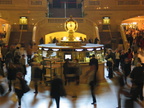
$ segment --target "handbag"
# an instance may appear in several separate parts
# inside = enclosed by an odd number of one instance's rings
[[[66,91],[63,85],[60,85],[60,96],[63,96],[61,97],[66,96]]]
[[[12,102],[17,102],[18,100],[17,95],[14,93],[13,93],[10,98],[10,100],[14,101]]]
[[[22,88],[23,93],[28,93],[26,92],[30,91],[30,87],[27,85],[27,81],[21,78],[18,78],[20,81]]]

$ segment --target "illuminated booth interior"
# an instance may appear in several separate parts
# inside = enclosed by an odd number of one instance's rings
[[[70,59],[71,61],[75,59],[78,59],[81,64],[82,67],[85,72],[89,67],[88,62],[89,64],[90,56],[94,54],[98,60],[99,62],[100,68],[101,72],[99,76],[100,80],[104,79],[104,45],[100,44],[96,44],[80,42],[82,41],[78,38],[75,38],[74,34],[78,27],[78,23],[71,17],[65,22],[65,30],[66,30],[68,34],[67,38],[64,38],[60,41],[62,42],[56,43],[42,44],[38,45],[39,49],[40,53],[41,51],[42,56],[44,56],[47,61],[48,59],[51,63],[53,59],[54,60],[58,59],[64,62],[65,59]],[[77,35],[76,37],[78,37]]]
[[[64,23],[66,32],[67,30],[68,36],[64,37],[63,38],[59,43],[40,44],[38,47],[39,47],[39,50],[41,50],[44,57],[55,58],[59,58],[65,60],[68,56],[69,54],[69,58],[71,54],[71,60],[76,58],[80,60],[80,62],[86,63],[84,62],[89,62],[89,56],[92,56],[90,55],[95,54],[100,63],[104,61],[104,46],[101,44],[84,43],[82,42],[81,41],[79,36],[75,36],[75,32],[78,28],[78,23],[71,17]]]

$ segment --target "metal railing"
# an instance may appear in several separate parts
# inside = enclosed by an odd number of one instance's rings
[[[124,48],[124,50],[127,50],[129,48],[129,44],[127,40],[126,35],[124,29],[122,25],[120,25],[120,31],[123,42]]]

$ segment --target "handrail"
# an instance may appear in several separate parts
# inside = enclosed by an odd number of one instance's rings
[[[122,25],[120,25],[120,31],[123,42],[124,48],[124,50],[127,50],[129,48],[129,44],[127,40],[126,35],[124,31],[124,29]]]

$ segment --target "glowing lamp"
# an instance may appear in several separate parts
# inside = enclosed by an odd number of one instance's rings
[[[59,51],[59,49],[51,49],[54,51]]]
[[[93,48],[89,49],[86,50],[88,51],[93,51]]]
[[[83,51],[83,49],[74,49],[77,51]]]

